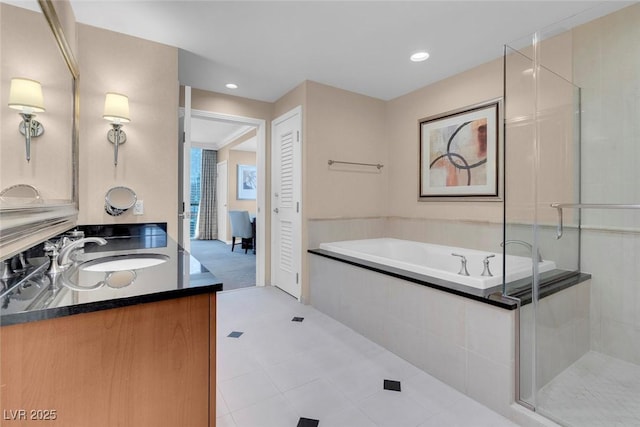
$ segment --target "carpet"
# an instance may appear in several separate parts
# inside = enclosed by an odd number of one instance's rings
[[[227,290],[255,286],[256,282],[256,255],[250,250],[245,254],[243,249],[237,243],[234,252],[231,251],[231,246],[217,240],[191,240],[191,255],[213,274],[223,282],[223,290]]]

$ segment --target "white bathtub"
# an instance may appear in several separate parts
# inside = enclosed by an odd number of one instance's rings
[[[387,238],[333,242],[320,244],[320,249],[413,272],[440,279],[480,289],[485,289],[502,284],[502,253],[495,253],[494,257],[490,259],[490,270],[494,277],[481,276],[484,266],[483,262],[484,258],[492,253],[483,251]],[[510,282],[532,276],[532,263],[530,258],[517,256],[507,255],[507,264],[506,281]],[[451,256],[452,252],[466,256],[469,276],[458,275],[461,264],[460,257]],[[540,273],[552,270],[556,267],[555,262],[546,260],[538,264]]]

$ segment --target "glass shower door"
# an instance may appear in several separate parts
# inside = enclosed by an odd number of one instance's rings
[[[579,273],[579,216],[569,213],[565,219],[564,235],[561,241],[557,239],[557,211],[550,205],[560,200],[579,202],[579,140],[580,90],[551,67],[564,68],[563,59],[543,50],[547,47],[565,43],[561,35],[541,42],[538,34],[530,38],[505,47],[505,265],[509,265],[510,257],[529,257],[531,265],[532,276],[525,281],[505,284],[505,293],[520,299],[518,400],[533,409],[540,410],[540,390],[561,370],[565,360],[572,361],[580,351],[573,348],[576,342],[557,314],[558,310],[571,311],[574,307],[558,288]],[[546,298],[551,292],[555,296]]]

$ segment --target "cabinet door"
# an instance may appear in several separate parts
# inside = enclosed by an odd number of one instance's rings
[[[216,367],[210,363],[210,336],[210,319],[215,319],[215,296],[200,295],[4,327],[0,328],[1,361],[0,374],[3,426],[43,425],[43,420],[37,418],[46,416],[57,418],[51,424],[69,427],[92,427],[135,426],[174,427],[179,426],[208,427],[211,414],[209,399],[211,369]],[[25,409],[26,420],[9,420],[16,412]]]

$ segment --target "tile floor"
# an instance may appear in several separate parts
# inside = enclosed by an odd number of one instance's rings
[[[596,352],[590,351],[542,388],[539,394],[539,405],[541,411],[569,426],[584,427],[640,426],[640,366]]]
[[[310,306],[303,305],[275,287],[253,287],[218,293],[217,390],[217,427],[304,427],[309,426],[332,427],[447,427],[451,426],[496,427],[517,426],[510,421],[422,371]]]

